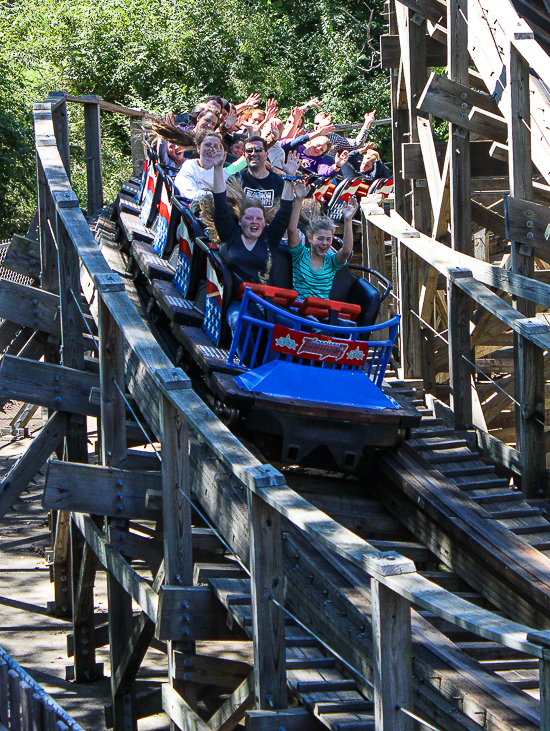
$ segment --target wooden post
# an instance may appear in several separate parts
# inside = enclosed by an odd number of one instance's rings
[[[363,209],[361,213],[363,222],[363,252],[362,265],[379,272],[382,276],[386,276],[384,232],[374,224],[366,220]],[[383,322],[388,319],[389,311],[388,307],[390,303],[386,302],[382,303],[380,313],[378,317],[378,322]],[[368,275],[370,281],[376,288],[377,282]],[[379,336],[383,337],[383,332],[379,332]]]
[[[547,649],[543,649],[543,657],[539,662],[540,705],[540,731],[550,731],[550,651]]]
[[[404,708],[412,712],[414,704],[412,681],[412,651],[410,605],[408,601],[375,580],[371,578],[371,591],[374,655],[374,681],[375,727],[377,731],[412,731],[414,727],[413,720],[399,709]]]
[[[21,722],[22,731],[33,731],[33,721],[34,717],[33,710],[33,692],[31,686],[24,682],[20,682]]]
[[[166,584],[178,586],[193,586],[193,574],[192,539],[189,466],[189,441],[188,424],[164,392],[161,398],[162,447],[163,512],[164,546],[164,559]],[[176,679],[176,654],[180,652],[190,655],[195,654],[195,642],[168,641],[169,683],[195,711],[197,706],[197,685],[188,681]],[[171,375],[169,380],[164,378],[165,370],[160,368],[156,373],[162,391],[168,387],[172,390],[188,385],[183,371],[181,383],[173,379],[173,373],[178,373],[180,369],[170,369]]]
[[[454,429],[470,428],[472,422],[472,402],[471,367],[464,358],[471,360],[469,329],[471,313],[471,300],[452,281],[448,279],[448,314],[449,366],[451,393],[451,404],[454,414]],[[452,248],[473,257],[473,246],[471,230],[470,151],[470,134],[458,125],[449,123],[449,140],[451,235]],[[469,58],[467,40],[467,0],[449,0],[447,7],[448,49],[448,73],[450,79],[468,87],[468,68]]]
[[[99,295],[100,377],[101,393],[101,428],[102,462],[104,466],[123,468],[126,462],[126,431],[125,427],[126,409],[124,401],[115,384],[124,392],[125,388],[125,367],[122,335],[103,298],[111,292],[123,291],[124,285],[120,278],[112,275],[96,276],[96,284]],[[134,684],[118,693],[115,683],[115,674],[132,635],[133,628],[132,599],[115,578],[108,572],[109,637],[111,664],[111,682],[113,701],[113,731],[137,731],[137,722]],[[108,518],[107,536],[110,542],[124,554],[124,540],[128,533],[128,521]],[[124,484],[112,485],[119,500],[124,500]]]
[[[516,408],[516,442],[521,455],[522,469],[522,493],[525,498],[541,497],[547,492],[545,455],[546,449],[543,423],[545,414],[545,381],[543,355],[542,350],[521,335],[514,335],[514,356],[515,366],[514,375],[516,397],[521,406]],[[529,82],[529,66],[514,46],[510,43],[508,68],[510,85],[509,146],[510,195],[530,202],[533,198],[531,148]],[[534,272],[534,253],[531,247],[512,240],[512,271],[532,277]],[[528,317],[535,316],[535,304],[519,298],[514,303],[517,309]]]
[[[67,93],[64,91],[50,92],[48,100],[52,102],[52,120],[58,149],[69,181],[71,180],[68,117],[66,99]]]
[[[10,731],[21,731],[21,699],[20,680],[17,674],[12,669],[8,673],[10,721],[9,727]]]
[[[272,599],[283,605],[283,572],[280,515],[257,495],[249,490],[248,498],[251,582],[253,618],[255,705],[257,710],[275,710],[287,708],[286,667],[284,626],[284,611],[271,600]]]
[[[9,725],[8,718],[8,699],[9,695],[8,672],[8,665],[6,661],[0,658],[0,724],[2,725],[7,729]]]
[[[100,98],[95,96],[84,96],[83,98],[89,100],[84,103],[85,137],[85,147],[87,171],[87,212],[88,218],[103,207],[102,166],[100,118]]]
[[[400,245],[399,258],[399,293],[401,304],[401,319],[400,336],[402,377],[407,378],[422,378],[422,351],[421,324],[419,319],[420,283],[423,278],[424,267],[416,256],[407,247]],[[417,13],[398,2],[396,9],[396,15],[401,47],[403,76],[406,90],[409,119],[409,142],[418,142],[417,103],[424,88],[428,75],[426,60],[426,21]],[[421,232],[431,234],[431,209],[428,188],[423,186],[426,181],[416,180],[412,190],[412,225]]]
[[[144,116],[131,118],[130,127],[132,163],[133,169],[133,175],[137,177],[141,176],[144,164],[144,155],[143,134],[141,128],[145,118]]]

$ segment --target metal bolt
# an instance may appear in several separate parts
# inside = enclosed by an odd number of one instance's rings
[[[66,575],[62,575],[60,578],[60,581],[65,582],[67,580],[67,576]]]
[[[122,487],[123,485],[123,481],[121,479],[117,479],[115,483],[116,486],[118,487]]]
[[[184,626],[182,629],[182,634],[186,636],[190,634],[190,630],[188,626]]]
[[[124,546],[119,546],[119,550],[120,554],[124,555],[126,552],[126,550]]]
[[[461,117],[464,119],[467,119],[468,118],[468,114],[466,113],[462,113]]]
[[[68,587],[65,585],[64,585],[61,587],[61,591],[64,593],[66,593],[68,591]]]
[[[461,106],[462,109],[467,109],[468,107],[469,106],[465,103],[462,103]]]
[[[526,222],[526,226],[529,228],[532,228],[534,225],[533,221],[529,220]]]
[[[86,637],[82,637],[81,641],[83,645],[85,645],[89,644],[89,639]]]
[[[54,392],[56,393],[60,393],[60,388],[59,386],[55,386],[54,388]]]
[[[461,96],[462,99],[465,100],[467,99],[467,95],[466,93],[462,93]]]
[[[189,608],[189,603],[187,600],[183,600],[181,603],[181,607],[182,609],[186,609]]]
[[[122,512],[123,508],[122,504],[118,503],[116,507],[116,509],[118,512]]]
[[[89,630],[88,631],[88,627],[84,626],[81,629],[82,634],[87,634]]]
[[[41,324],[40,323],[39,319],[36,319],[36,317],[33,321],[34,326],[37,327]]]
[[[82,654],[86,656],[89,654],[89,650],[86,648],[85,647],[82,651]]]
[[[119,533],[118,534],[118,540],[124,540],[125,536],[125,534],[121,532]]]
[[[108,451],[107,454],[108,457],[112,457],[112,452],[110,451]]]
[[[34,256],[35,254],[34,250],[31,250],[28,252],[29,256]]]
[[[530,240],[534,238],[534,234],[532,232],[528,232],[526,236],[526,238]]]
[[[192,659],[190,658],[185,658],[184,661],[184,666],[187,667],[192,667],[193,665]]]
[[[185,672],[183,678],[185,680],[190,680],[192,676],[191,677],[191,673],[187,672]]]
[[[34,274],[35,273],[35,269],[33,268],[29,268],[29,272],[30,274]]]
[[[527,216],[531,216],[532,215],[532,211],[529,209],[525,211],[525,213]]]
[[[38,299],[33,299],[32,302],[33,305],[38,305]]]
[[[33,258],[29,259],[29,265],[34,265],[36,262],[37,261]]]
[[[123,498],[123,494],[122,492],[118,492],[116,493],[116,497],[118,500],[122,500]]]
[[[34,316],[38,316],[39,314],[39,310],[37,309],[33,309],[33,314]]]
[[[66,613],[68,610],[68,605],[64,604],[63,606],[62,604],[61,610],[62,608],[62,612]]]
[[[62,398],[58,396],[57,395],[54,400],[56,404],[61,404],[62,402]]]
[[[54,381],[58,381],[60,380],[60,376],[57,374],[55,375],[54,376]]]
[[[186,613],[182,615],[182,620],[185,622],[189,622],[191,618],[189,614],[187,613]]]

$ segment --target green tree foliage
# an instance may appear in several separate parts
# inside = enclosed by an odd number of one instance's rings
[[[73,95],[96,93],[107,100],[160,112],[187,110],[207,94],[216,93],[238,102],[252,92],[276,97],[283,112],[311,97],[320,96],[336,122],[359,121],[366,110],[376,108],[379,117],[388,115],[387,77],[377,67],[376,49],[382,28],[382,0],[274,0],[103,0],[27,0],[23,5],[7,2],[0,6],[0,69],[6,68],[11,87],[5,94],[0,80],[0,119],[9,118],[20,141],[12,146],[18,165],[26,166],[30,180],[33,167],[27,158],[32,102],[42,99],[50,89],[65,89]],[[125,157],[129,155],[128,119],[102,113],[105,182],[111,181],[112,189],[107,185],[106,198],[126,172]],[[81,109],[71,111],[71,156],[75,166],[73,177],[77,193],[82,196],[85,181]],[[375,135],[382,144],[388,135],[387,129]],[[30,186],[18,193],[19,198],[29,196]]]

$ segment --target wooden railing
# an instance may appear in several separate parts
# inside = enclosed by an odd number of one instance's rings
[[[0,647],[0,728],[10,731],[25,731],[32,729],[36,731],[84,731],[81,727],[6,653]]]
[[[150,621],[169,643],[169,656],[184,643],[192,651],[193,634],[190,625],[199,620],[196,587],[192,587],[192,557],[191,496],[204,503],[206,511],[211,494],[222,496],[227,484],[245,492],[248,505],[248,531],[235,537],[235,527],[217,527],[229,545],[244,545],[240,560],[250,569],[255,663],[254,690],[256,709],[266,711],[266,728],[281,727],[274,710],[286,708],[281,518],[354,566],[364,580],[356,583],[357,591],[373,599],[374,695],[377,729],[413,729],[412,708],[411,603],[482,637],[541,659],[541,729],[550,730],[550,667],[546,647],[550,647],[550,632],[538,632],[473,605],[453,595],[417,573],[413,562],[395,553],[382,553],[317,509],[286,485],[283,474],[254,457],[195,394],[188,377],[168,360],[135,307],[125,281],[112,270],[105,256],[118,257],[117,252],[99,249],[70,186],[65,98],[34,105],[39,189],[43,288],[57,293],[60,307],[63,373],[84,371],[82,319],[79,303],[81,287],[99,326],[101,458],[110,475],[108,488],[96,490],[92,514],[106,516],[104,532],[95,518],[81,512],[78,495],[58,514],[56,544],[62,545],[54,572],[59,601],[68,601],[61,582],[68,537],[72,533],[73,576],[80,577],[73,598],[75,679],[88,681],[96,668],[93,641],[93,561],[98,560],[109,572],[109,611],[114,727],[120,731],[136,724],[132,668],[139,650],[132,624],[132,599],[144,610],[144,628]],[[132,396],[162,447],[162,510],[164,525],[164,563],[152,587],[122,557],[134,498],[126,465],[126,388]],[[418,255],[429,245],[442,254],[440,259],[430,254],[430,261],[458,287],[501,315],[527,341],[538,347],[550,346],[547,332],[532,332],[528,323],[466,271],[458,254],[415,234],[407,239],[410,228],[400,219],[368,213],[368,226],[386,230]],[[185,683],[171,676],[164,695],[165,706],[180,729],[200,721],[185,699]],[[85,424],[74,418],[67,425],[66,451],[69,462],[87,462]],[[101,159],[100,135],[88,135],[91,156]],[[96,480],[100,468],[82,466],[88,480]],[[492,268],[479,264],[480,279],[495,275]],[[61,392],[55,401],[61,414],[66,396]],[[514,273],[512,280],[519,287],[525,278]],[[531,710],[525,714],[535,724],[540,720]],[[89,115],[87,124],[97,126],[97,116]],[[57,287],[51,271],[59,272]]]

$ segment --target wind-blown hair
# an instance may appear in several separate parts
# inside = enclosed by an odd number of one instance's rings
[[[309,239],[316,233],[321,230],[325,231],[330,230],[333,234],[336,227],[334,222],[327,216],[323,214],[321,204],[314,198],[304,199],[301,215],[301,218],[306,225],[306,233]]]

